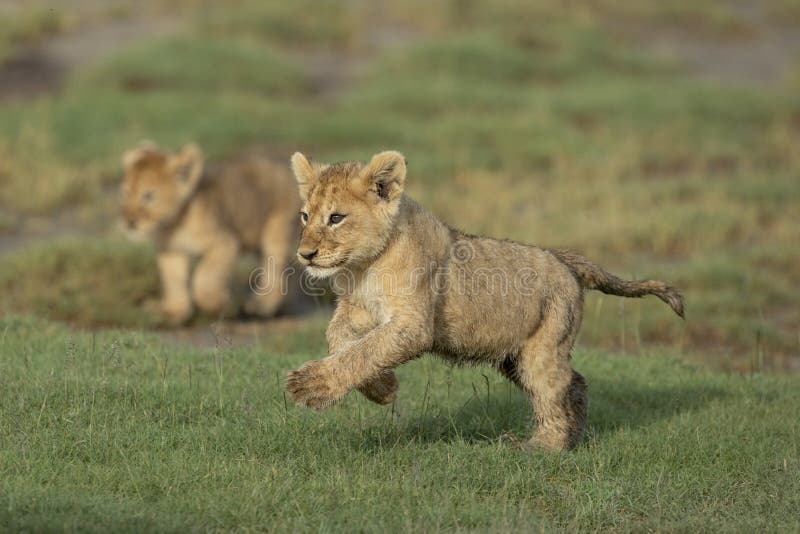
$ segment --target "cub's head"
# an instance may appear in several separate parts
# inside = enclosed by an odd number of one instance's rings
[[[295,153],[291,159],[291,165],[298,183],[303,205],[300,215],[303,228],[297,254],[298,259],[314,277],[325,278],[348,266],[355,266],[375,258],[383,251],[390,236],[400,205],[406,174],[406,160],[400,152],[386,151],[375,155],[369,163],[352,162],[332,164],[313,164],[301,153]]]
[[[179,214],[196,189],[202,175],[203,167],[203,156],[199,148],[194,144],[187,145],[179,152],[175,154],[164,152],[151,143],[142,143],[141,145],[125,153],[122,159],[125,172],[122,188],[122,203],[121,212],[124,229],[131,238],[142,239],[153,237],[154,233],[173,222]]]

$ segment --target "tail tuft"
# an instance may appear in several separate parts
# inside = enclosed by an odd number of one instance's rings
[[[656,296],[668,305],[680,317],[685,320],[683,297],[675,288],[666,285],[662,282],[658,281],[646,281],[651,283],[660,285],[661,287],[652,290],[652,294]]]
[[[604,293],[623,297],[640,298],[647,295],[654,295],[667,304],[680,318],[685,319],[683,297],[676,289],[658,280],[625,281],[606,271],[601,267],[582,256],[567,250],[549,250],[555,257],[570,269],[583,288],[599,290]]]

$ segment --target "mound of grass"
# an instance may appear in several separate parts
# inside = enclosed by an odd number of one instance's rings
[[[336,47],[345,48],[352,44],[360,29],[358,23],[358,15],[368,7],[366,2],[350,2],[343,4],[334,0],[299,0],[291,3],[275,2],[263,2],[256,0],[246,0],[239,3],[235,10],[227,6],[220,9],[210,10],[200,16],[198,22],[198,29],[202,34],[223,37],[235,36],[240,37],[247,37],[282,47],[297,48],[319,47],[324,48]]]
[[[70,204],[85,202],[96,197],[103,179],[94,164],[80,167],[66,160],[55,151],[51,125],[35,114],[23,123],[15,139],[9,140],[0,137],[0,204],[18,214],[39,215],[46,214]]]
[[[26,45],[34,44],[42,39],[62,32],[75,26],[77,22],[73,16],[66,11],[53,9],[43,5],[37,5],[23,7],[13,6],[6,7],[0,20],[0,66],[19,49]]]
[[[530,80],[537,72],[539,58],[522,50],[503,40],[479,35],[471,38],[464,37],[446,40],[441,39],[415,44],[402,51],[381,61],[379,70],[375,74],[375,78],[401,79],[405,77],[416,79],[418,74],[440,77],[458,78],[463,81],[490,80],[498,83]]]
[[[0,259],[0,314],[30,314],[68,323],[73,326],[83,327],[160,328],[165,326],[155,309],[161,291],[153,246],[112,239],[79,239],[74,238],[43,242],[14,252]],[[256,256],[245,254],[239,261],[232,275],[231,292],[236,307],[241,309],[252,293],[249,287],[252,270],[259,265]],[[201,328],[219,320],[219,316],[197,310],[189,324]],[[315,300],[328,304],[333,296],[326,294]]]
[[[266,98],[282,95],[301,95],[307,88],[303,72],[295,62],[271,49],[239,41],[217,41],[204,38],[185,37],[168,39],[148,43],[128,51],[86,74],[79,82],[86,87],[108,86],[128,92],[145,92],[158,90],[187,91],[192,93],[229,91],[240,92],[255,92]]]
[[[153,252],[149,247],[109,240],[85,239],[74,239],[51,243],[45,243],[19,251],[0,259],[0,307],[7,313],[11,311],[35,314],[64,321],[80,326],[122,325],[131,326],[153,326],[156,321],[141,309],[143,302],[158,295],[159,286]]]
[[[523,453],[514,444],[531,433],[529,403],[517,390],[489,369],[454,369],[430,358],[399,368],[400,396],[394,407],[377,407],[354,395],[322,415],[288,405],[282,389],[284,373],[309,358],[320,357],[324,343],[310,346],[303,341],[322,332],[281,333],[249,349],[189,350],[167,346],[151,335],[113,332],[79,334],[48,322],[9,317],[0,322],[0,481],[0,530],[260,530],[455,531],[606,530],[797,530],[800,487],[800,451],[798,447],[800,392],[796,378],[726,376],[698,370],[662,353],[634,359],[578,350],[574,363],[590,383],[590,411],[587,440],[575,451],[565,454]]]
[[[573,26],[568,32],[554,34],[562,40],[533,47],[522,46],[502,33],[497,35],[483,31],[472,34],[457,34],[448,38],[440,36],[413,44],[382,59],[374,74],[375,78],[390,79],[410,78],[416,80],[448,78],[459,80],[463,83],[485,82],[522,85],[536,83],[546,85],[559,84],[582,79],[605,77],[612,72],[618,77],[627,74],[640,74],[659,75],[666,66],[656,61],[646,61],[644,57],[631,52],[624,52],[607,41],[601,32]]]

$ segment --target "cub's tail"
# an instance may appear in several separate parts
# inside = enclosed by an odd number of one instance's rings
[[[651,294],[656,296],[670,306],[677,315],[684,319],[684,308],[682,295],[674,288],[658,280],[649,280],[629,281],[623,280],[605,270],[601,267],[582,256],[563,249],[555,249],[549,251],[571,270],[583,288],[598,290],[604,293],[618,296],[639,298]]]

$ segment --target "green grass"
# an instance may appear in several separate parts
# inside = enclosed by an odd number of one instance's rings
[[[294,408],[283,396],[283,374],[305,360],[322,356],[322,321],[315,320],[291,334],[269,336],[250,349],[189,349],[172,346],[151,335],[110,331],[78,333],[53,323],[7,316],[0,325],[0,530],[163,531],[252,529],[281,531],[518,530],[554,529],[613,530],[792,531],[800,528],[796,511],[800,503],[800,421],[794,416],[800,408],[800,391],[796,379],[755,375],[748,377],[715,374],[684,364],[664,351],[637,358],[619,358],[599,351],[579,350],[574,363],[590,382],[589,436],[580,448],[569,454],[525,453],[514,447],[514,438],[525,439],[531,431],[529,405],[521,393],[489,369],[457,369],[428,358],[400,368],[401,394],[394,407],[377,407],[354,395],[322,415]]]
[[[182,33],[139,44],[70,73],[62,90],[30,101],[0,102],[0,232],[45,237],[0,258],[0,531],[153,531],[219,530],[332,531],[526,531],[537,530],[798,531],[800,499],[800,390],[796,377],[774,375],[796,364],[800,326],[800,218],[800,76],[762,87],[701,84],[678,58],[654,55],[648,46],[651,35],[677,35],[699,46],[745,45],[759,30],[745,11],[723,1],[601,0],[568,9],[554,0],[461,1],[317,2],[164,3],[154,0],[141,6],[77,8],[68,14],[33,8],[0,20],[0,61],[48,35],[138,13],[169,13],[188,22]],[[663,277],[686,295],[687,321],[679,322],[657,299],[624,300],[590,294],[574,363],[590,383],[589,431],[583,446],[568,454],[522,453],[514,444],[532,433],[528,401],[490,369],[455,369],[429,357],[400,368],[401,396],[393,407],[372,406],[356,395],[322,415],[296,409],[283,395],[285,371],[324,354],[325,315],[270,328],[248,348],[232,348],[222,335],[215,350],[177,345],[142,308],[159,291],[153,251],[114,236],[121,153],[145,137],[172,148],[196,140],[214,160],[255,144],[282,159],[299,148],[322,160],[366,159],[376,150],[399,148],[409,159],[408,191],[446,221],[469,232],[579,250],[624,277]],[[764,20],[782,31],[797,25],[797,8],[787,0],[775,0],[764,6]],[[55,238],[63,231],[85,235],[67,240]],[[207,318],[195,322],[195,334],[207,327]]]

